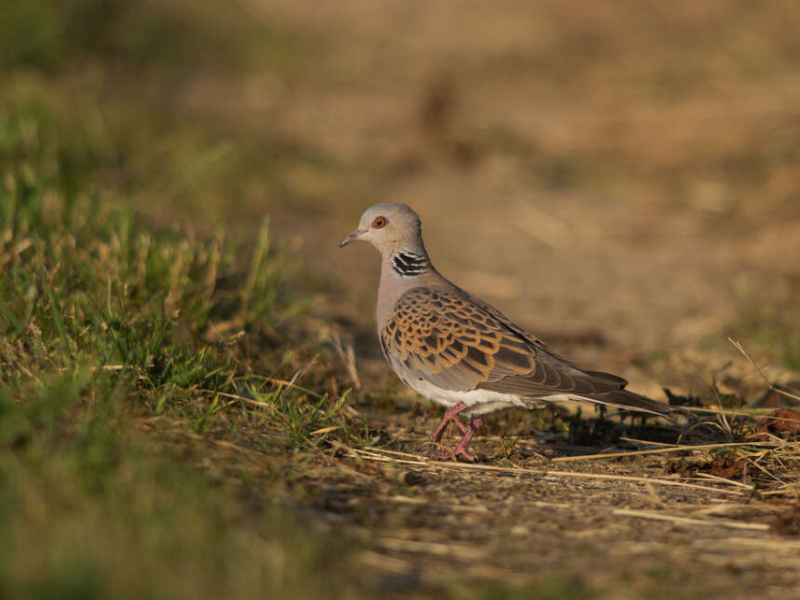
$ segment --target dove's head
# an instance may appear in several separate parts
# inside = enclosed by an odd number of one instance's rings
[[[404,204],[392,203],[381,203],[368,208],[361,217],[358,227],[340,242],[340,248],[356,240],[368,241],[373,245],[383,254],[396,252],[400,250],[408,250],[424,253],[421,236],[421,224],[420,219],[416,212]]]

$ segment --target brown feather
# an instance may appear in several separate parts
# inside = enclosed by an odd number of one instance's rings
[[[533,399],[564,394],[599,403],[660,413],[670,412],[668,406],[623,389],[628,382],[617,376],[601,372],[584,370],[546,349],[542,342],[510,321],[496,309],[457,288],[416,287],[406,291],[396,302],[381,331],[382,346],[387,357],[394,356],[403,364],[417,372],[432,384],[452,390],[464,391],[482,389]]]

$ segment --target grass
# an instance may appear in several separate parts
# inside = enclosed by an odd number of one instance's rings
[[[329,553],[333,538],[324,543],[262,496],[278,479],[266,463],[254,468],[243,458],[250,448],[288,454],[312,449],[330,435],[358,444],[364,428],[342,409],[346,396],[304,391],[300,383],[324,391],[323,381],[339,375],[331,349],[289,320],[305,305],[283,287],[284,257],[271,242],[266,221],[252,244],[231,244],[223,233],[205,239],[184,228],[143,227],[121,189],[99,175],[102,165],[81,163],[61,141],[47,109],[36,103],[7,107],[0,114],[0,182],[0,495],[0,528],[8,534],[0,552],[0,596],[37,598],[96,597],[317,597],[332,590],[346,598],[356,585],[340,573],[350,554]],[[332,366],[298,377],[316,355]],[[324,427],[334,428],[328,436],[309,437],[309,433]],[[298,385],[275,383],[291,379]]]
[[[358,190],[369,177],[323,148],[294,138],[269,121],[253,123],[214,107],[176,100],[192,83],[226,92],[238,78],[269,82],[277,89],[294,81],[343,77],[319,67],[327,40],[235,4],[223,11],[210,3],[176,4],[73,0],[57,3],[34,0],[0,7],[0,391],[0,598],[292,598],[389,596],[479,598],[683,597],[683,567],[660,556],[636,570],[594,554],[585,538],[624,527],[624,515],[714,528],[724,521],[684,506],[687,499],[734,498],[759,514],[752,530],[767,530],[771,499],[788,502],[796,489],[797,446],[791,438],[748,443],[751,416],[723,417],[694,436],[708,447],[560,457],[540,469],[541,448],[529,452],[533,427],[572,443],[613,447],[627,435],[653,437],[647,426],[624,431],[613,417],[592,419],[562,411],[534,415],[505,414],[491,417],[491,429],[503,432],[490,465],[443,464],[418,458],[420,429],[389,393],[351,392],[358,378],[351,352],[313,311],[320,298],[297,293],[304,269],[269,220],[270,209],[291,204],[321,213],[319,199],[343,180]],[[592,160],[551,159],[502,130],[489,141],[551,187],[577,189],[600,178]],[[679,468],[683,457],[719,452],[750,469],[737,480]],[[660,470],[676,465],[679,479],[623,469],[633,455]],[[785,335],[784,366],[797,367],[792,334],[777,324],[773,335]],[[509,524],[538,527],[535,542],[507,531]],[[725,512],[725,528],[751,524]],[[582,507],[560,520],[547,511],[569,509]],[[370,422],[370,407],[381,413],[381,427]],[[797,520],[787,513],[785,529],[793,532]],[[550,525],[569,534],[553,538]]]
[[[270,474],[240,473],[214,477],[202,462],[212,460],[218,470],[231,458],[176,439],[171,448],[166,431],[153,440],[144,439],[135,420],[122,415],[112,399],[96,399],[94,407],[81,406],[83,394],[97,383],[71,381],[49,386],[25,402],[24,416],[17,416],[16,428],[4,413],[3,423],[2,478],[0,523],[8,534],[1,550],[0,591],[6,597],[46,598],[237,597],[317,597],[330,588],[347,597],[355,585],[336,575],[348,559],[337,555],[334,565],[320,542],[290,514],[260,501],[261,486]],[[332,538],[325,542],[326,548],[339,544]]]
[[[148,0],[144,2],[96,0],[69,0],[55,4],[44,0],[33,0],[27,3],[5,5],[0,13],[0,65],[9,68],[34,68],[51,74],[74,67],[76,62],[116,60],[128,67],[171,76],[186,76],[199,71],[243,71],[264,70],[282,76],[296,74],[302,58],[299,49],[311,44],[311,40],[303,40],[286,25],[258,18],[238,2],[224,9],[212,3],[201,3],[188,10],[179,3],[169,4]]]
[[[215,140],[213,128],[182,121],[157,98],[112,99],[101,108],[94,100],[102,89],[90,85],[89,94],[60,79],[74,75],[75,66],[94,61],[120,60],[151,82],[189,69],[258,68],[274,72],[296,66],[283,50],[295,43],[288,29],[277,30],[267,43],[252,44],[265,29],[239,13],[222,18],[212,10],[181,11],[159,5],[78,1],[59,4],[40,2],[3,6],[0,61],[6,70],[0,101],[0,502],[0,527],[7,535],[0,551],[0,597],[54,598],[153,597],[351,597],[361,584],[350,575],[353,552],[330,533],[314,532],[275,501],[286,464],[252,460],[251,451],[287,457],[339,439],[358,445],[366,442],[364,423],[342,410],[348,388],[335,395],[326,390],[344,370],[323,338],[301,319],[310,300],[294,296],[282,282],[287,269],[284,252],[272,241],[267,219],[241,241],[220,224],[202,234],[189,225],[146,222],[139,215],[142,205],[185,203],[194,207],[229,193],[240,180],[227,143]],[[209,41],[226,52],[202,51]],[[309,436],[324,427],[331,433]]]

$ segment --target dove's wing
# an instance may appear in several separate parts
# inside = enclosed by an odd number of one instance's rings
[[[417,287],[407,291],[397,300],[381,331],[381,343],[386,357],[399,372],[411,373],[438,387],[451,391],[487,390],[532,399],[562,396],[662,413],[670,411],[668,406],[623,390],[628,381],[610,374],[584,370],[548,351],[539,340],[509,320],[497,310],[457,289],[450,290],[432,287]]]

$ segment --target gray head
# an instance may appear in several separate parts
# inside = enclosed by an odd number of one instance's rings
[[[421,236],[421,221],[416,212],[404,204],[392,203],[381,203],[368,208],[361,217],[358,227],[340,242],[340,248],[356,240],[368,241],[384,255],[391,254],[404,250],[424,254],[425,252]]]

